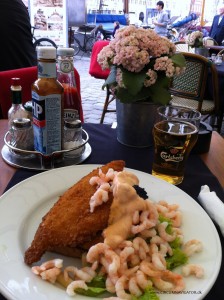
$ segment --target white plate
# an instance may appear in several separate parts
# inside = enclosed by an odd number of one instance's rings
[[[0,292],[9,299],[26,300],[54,300],[71,299],[71,297],[67,296],[64,290],[58,286],[54,286],[42,280],[31,272],[31,268],[24,264],[23,258],[25,250],[27,249],[31,242],[42,217],[64,191],[79,179],[96,167],[96,165],[79,165],[51,170],[32,177],[15,186],[3,195],[0,200]],[[150,198],[156,201],[161,200],[165,200],[171,203],[178,203],[183,213],[183,226],[184,236],[186,241],[193,238],[201,240],[204,246],[203,252],[195,255],[189,260],[194,263],[198,263],[204,267],[205,271],[205,275],[204,279],[197,279],[193,277],[186,278],[186,292],[178,295],[170,294],[159,294],[161,300],[169,299],[186,300],[201,299],[206,295],[213,285],[218,275],[221,263],[221,245],[217,231],[211,220],[203,209],[189,196],[178,188],[143,172],[129,169],[135,173],[140,179],[140,186],[145,188]],[[71,259],[64,257],[65,263],[79,264],[78,260]],[[53,253],[48,253],[43,258],[43,260],[49,259],[53,257]],[[77,295],[74,299],[93,299],[91,298]]]

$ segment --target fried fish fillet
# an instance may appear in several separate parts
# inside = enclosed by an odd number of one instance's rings
[[[107,227],[109,218],[110,208],[113,198],[112,192],[109,193],[109,201],[101,205],[96,207],[93,213],[91,213],[89,204],[91,196],[96,192],[96,186],[91,186],[89,183],[90,178],[99,174],[99,168],[97,168],[80,180],[65,192],[43,218],[36,232],[30,247],[26,250],[24,258],[25,263],[29,265],[40,260],[43,254],[47,251],[53,251],[74,256],[79,256],[83,249],[87,249],[92,243],[97,243],[101,236],[101,231]],[[106,173],[110,167],[117,171],[122,171],[125,164],[121,159],[116,161],[113,161],[101,167],[102,171]]]

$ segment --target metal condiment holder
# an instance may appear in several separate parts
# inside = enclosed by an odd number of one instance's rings
[[[85,138],[83,139],[83,143],[78,146],[71,148],[66,150],[56,151],[47,156],[38,151],[32,150],[25,150],[14,147],[10,144],[10,131],[6,132],[4,139],[5,144],[2,150],[2,156],[5,161],[11,165],[16,166],[22,167],[30,169],[45,170],[76,164],[80,163],[86,159],[90,155],[91,151],[91,147],[88,143],[89,137],[88,133],[83,129],[81,131],[85,134]],[[81,148],[81,147],[85,147],[85,150],[82,155],[78,158],[73,158],[65,156],[64,154]]]

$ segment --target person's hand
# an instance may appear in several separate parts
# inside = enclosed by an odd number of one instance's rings
[[[154,18],[153,17],[152,22],[154,25],[158,25],[158,23],[156,19]]]

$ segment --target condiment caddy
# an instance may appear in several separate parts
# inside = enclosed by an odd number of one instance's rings
[[[83,121],[81,99],[78,93],[75,80],[73,62],[74,49],[70,48],[60,48],[56,51],[54,47],[37,47],[38,69],[38,78],[33,84],[31,88],[32,94],[32,111],[27,113],[22,104],[22,89],[19,78],[13,78],[11,87],[12,103],[8,116],[9,122],[9,127],[4,139],[5,144],[2,150],[2,155],[4,160],[11,165],[33,169],[39,169],[41,170],[81,163],[91,154],[91,146],[87,143],[89,138],[87,132],[82,129],[81,121]],[[58,56],[58,65],[56,69],[56,53]]]
[[[68,166],[72,165],[79,164],[84,161],[88,158],[92,151],[90,144],[88,143],[89,137],[88,133],[82,128],[82,133],[84,133],[84,138],[82,139],[82,143],[78,146],[71,148],[67,150],[56,151],[47,156],[43,155],[41,152],[33,150],[26,150],[17,148],[12,145],[10,141],[11,141],[10,133],[9,131],[5,134],[4,141],[5,144],[2,149],[1,153],[3,158],[5,162],[12,166],[25,168],[29,169],[40,170],[49,170],[55,168]],[[76,157],[68,155],[66,155],[73,151],[83,148],[81,155]]]

